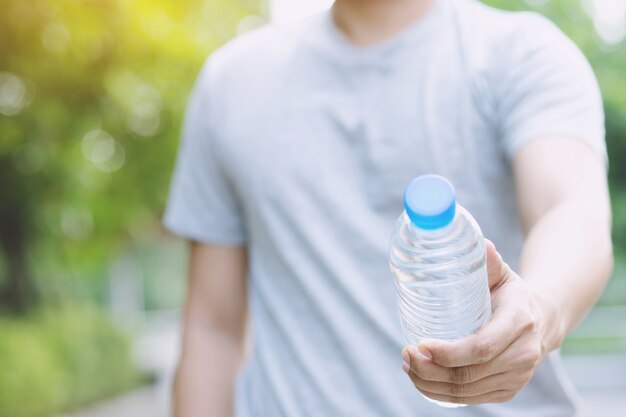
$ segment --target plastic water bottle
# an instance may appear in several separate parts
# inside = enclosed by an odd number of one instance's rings
[[[453,186],[446,178],[436,175],[424,175],[413,180],[406,189],[404,197],[404,211],[396,222],[390,245],[389,261],[391,270],[395,278],[398,307],[404,334],[409,345],[416,346],[422,339],[431,338],[451,341],[471,335],[491,319],[491,307],[486,266],[486,256],[483,236],[479,226],[467,210],[456,203],[456,194]],[[430,401],[446,407],[458,407],[464,405],[440,402],[426,398]]]

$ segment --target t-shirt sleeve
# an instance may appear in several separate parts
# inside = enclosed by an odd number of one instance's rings
[[[246,240],[241,208],[233,187],[222,166],[216,143],[216,130],[213,122],[217,108],[213,105],[215,92],[210,58],[201,72],[188,102],[182,134],[182,139],[171,184],[169,197],[164,217],[164,226],[173,233],[191,240],[214,244],[231,246],[244,244]]]
[[[509,158],[513,158],[517,151],[529,141],[552,135],[566,136],[583,141],[592,147],[604,161],[608,163],[606,152],[603,105],[597,81],[588,62],[578,47],[551,22],[543,17],[529,13],[525,18],[525,23],[515,32],[515,36],[504,43],[497,58],[499,62],[496,86],[497,104],[497,115],[504,149]]]

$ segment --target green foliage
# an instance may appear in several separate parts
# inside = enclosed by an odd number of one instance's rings
[[[623,355],[626,350],[626,343],[622,337],[615,336],[611,337],[605,337],[583,338],[577,339],[573,338],[569,338],[565,340],[561,348],[562,352],[567,355],[575,355],[590,354],[590,353],[598,355]]]
[[[31,417],[46,416],[120,392],[137,384],[141,379],[129,361],[129,341],[97,310],[83,306],[71,306],[40,311],[24,318],[0,320],[0,391],[0,417]]]
[[[95,293],[97,302],[106,299],[106,273],[111,260],[134,243],[155,240],[176,152],[182,115],[189,91],[207,54],[234,36],[238,28],[247,27],[261,19],[242,20],[246,16],[259,14],[257,0],[185,0],[3,0],[0,9],[0,218],[0,288],[35,277],[44,300],[83,299]],[[130,364],[127,340],[96,310],[84,307],[37,310],[21,318],[0,317],[0,417],[34,417],[48,415],[121,391],[138,382],[137,375]],[[158,301],[163,298],[156,286],[146,294]],[[0,303],[9,301],[20,292],[8,292]]]
[[[31,417],[44,415],[51,410],[57,410],[63,402],[64,391],[58,380],[62,373],[58,360],[40,335],[32,331],[33,326],[21,326],[17,323],[2,322],[0,326],[3,336],[0,340],[0,364],[3,370],[0,374],[0,415],[4,417]]]
[[[50,281],[50,274],[74,278],[91,274],[130,242],[157,230],[177,149],[181,119],[188,94],[204,59],[214,49],[235,35],[237,26],[246,16],[259,14],[257,0],[190,0],[181,2],[163,0],[3,0],[0,16],[0,88],[5,96],[0,102],[0,169],[0,206],[25,213],[21,234],[28,238],[29,256]]]

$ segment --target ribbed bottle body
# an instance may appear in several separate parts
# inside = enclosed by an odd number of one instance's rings
[[[491,319],[491,306],[486,267],[484,240],[479,226],[469,213],[461,206],[457,205],[456,214],[452,222],[443,228],[432,230],[424,230],[417,227],[410,221],[406,213],[402,214],[396,223],[390,246],[389,261],[392,272],[395,278],[399,314],[406,339],[409,345],[416,346],[423,338],[433,338],[447,340],[456,340],[473,334],[483,325]]]

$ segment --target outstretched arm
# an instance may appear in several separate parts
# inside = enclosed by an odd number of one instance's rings
[[[559,347],[565,337],[597,300],[609,277],[613,261],[610,233],[611,213],[604,165],[596,152],[583,142],[564,137],[550,137],[528,142],[517,154],[513,163],[520,216],[527,235],[521,259],[519,275],[504,262],[493,245],[487,241],[488,268],[493,310],[493,319],[474,335],[458,341],[424,340],[417,349],[413,347],[403,350],[404,368],[417,388],[427,396],[441,401],[470,404],[508,401],[526,385],[547,353]]]
[[[532,142],[521,149],[514,163],[518,201],[522,222],[528,236],[521,257],[520,274],[541,301],[546,319],[544,333],[544,350],[549,351],[559,347],[567,333],[578,323],[598,299],[612,271],[613,263],[611,236],[611,212],[605,167],[598,155],[584,143],[566,138],[554,138]]]

